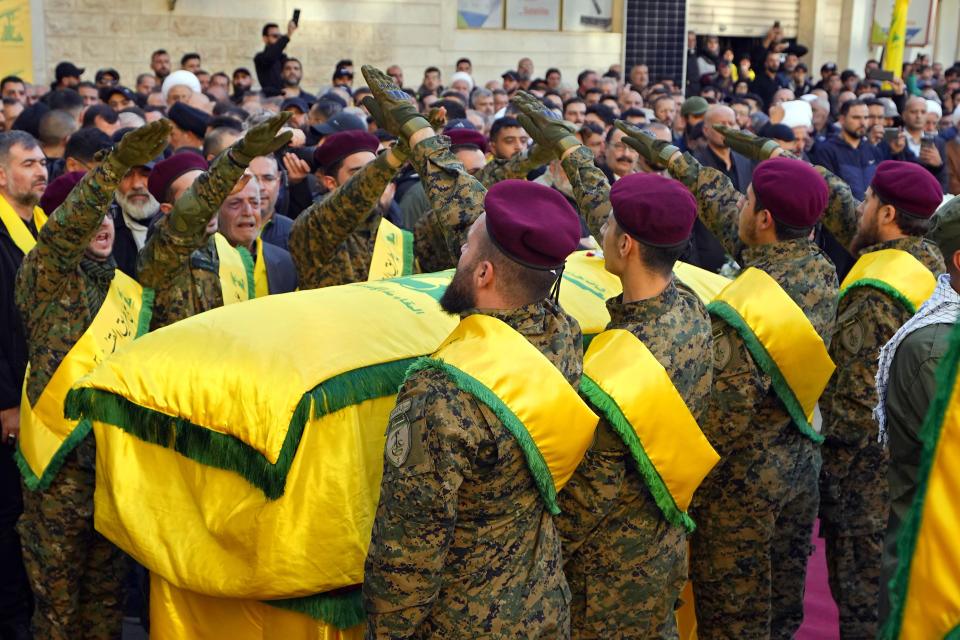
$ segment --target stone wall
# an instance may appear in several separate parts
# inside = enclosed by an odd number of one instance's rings
[[[475,79],[481,82],[496,78],[506,69],[515,69],[517,60],[525,55],[534,61],[537,76],[553,65],[561,69],[566,81],[573,83],[579,70],[589,67],[602,71],[621,59],[621,33],[586,33],[457,29],[454,0],[272,0],[177,0],[172,11],[167,0],[33,0],[35,28],[35,64],[38,81],[51,81],[57,61],[68,60],[87,70],[84,78],[92,80],[97,68],[112,67],[120,71],[122,84],[133,86],[136,74],[148,71],[151,52],[161,47],[169,51],[175,69],[182,54],[195,51],[201,55],[203,68],[211,73],[243,66],[253,69],[252,56],[263,47],[260,30],[265,22],[277,22],[283,30],[295,7],[301,9],[300,27],[285,51],[303,61],[305,90],[312,92],[329,83],[336,60],[349,57],[358,65],[368,63],[384,67],[395,62],[404,68],[406,85],[418,87],[424,67],[434,64],[442,69],[445,81],[453,71],[455,60],[463,55],[472,59]]]

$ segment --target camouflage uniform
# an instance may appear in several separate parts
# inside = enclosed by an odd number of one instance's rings
[[[91,433],[71,451],[46,491],[24,489],[24,512],[18,525],[23,541],[24,558],[36,600],[32,629],[37,639],[119,638],[122,624],[123,577],[127,562],[122,552],[93,529],[93,505],[96,448]],[[28,335],[30,374],[26,389],[29,401],[34,404],[69,350],[87,330],[106,297],[116,266],[112,258],[103,263],[84,257],[84,250],[97,232],[122,175],[115,172],[108,161],[103,163],[81,181],[40,231],[36,247],[25,257],[17,278],[16,299]]]
[[[482,186],[488,189],[494,184],[503,180],[512,179],[524,179],[529,173],[542,165],[535,152],[536,146],[518,153],[509,159],[493,158],[473,175]],[[414,184],[409,188],[399,205],[402,212],[404,225],[408,228],[413,228],[424,218],[433,211],[421,184]]]
[[[803,592],[813,524],[817,513],[820,457],[817,445],[797,429],[772,387],[771,379],[755,362],[735,329],[713,316],[714,376],[709,409],[701,427],[722,458],[697,491],[689,512],[699,526],[691,538],[691,568],[699,636],[707,638],[790,638],[803,620]],[[803,311],[825,343],[829,344],[836,318],[837,278],[834,266],[814,243],[804,238],[742,249],[743,263],[768,273]],[[701,167],[688,153],[669,168],[695,195],[703,222],[733,256],[743,247],[737,236],[739,194],[726,176],[714,169]]]
[[[678,637],[674,610],[687,578],[687,548],[685,531],[667,521],[637,469],[627,446],[602,417],[595,442],[558,498],[562,513],[555,518],[564,548],[564,569],[571,591],[571,636],[583,639]],[[710,321],[698,297],[671,284],[656,298],[624,304],[619,297],[606,302],[611,319],[606,329],[626,329],[642,341],[664,367],[698,422],[708,403],[712,371]],[[592,232],[598,236],[603,217],[610,211],[609,186],[602,172],[594,166],[590,150],[581,146],[564,158],[563,164]]]
[[[245,171],[245,167],[233,160],[229,153],[224,152],[214,161],[208,172],[203,173],[177,200],[168,214],[161,216],[138,257],[138,279],[142,286],[153,288],[155,295],[150,329],[154,330],[191,316],[224,305],[219,275],[219,261],[214,238],[206,234],[205,228]]]
[[[409,377],[402,387],[391,420],[406,419],[411,427],[411,448],[407,460],[397,467],[385,457],[379,504],[364,573],[363,597],[368,617],[367,638],[425,638],[482,637],[495,638],[569,638],[569,590],[561,566],[560,540],[517,441],[488,407],[454,385],[441,371],[422,370]],[[546,300],[512,310],[471,310],[462,316],[480,313],[503,320],[537,347],[577,387],[582,371],[582,335],[576,321],[551,302]]]
[[[434,136],[419,142],[412,150],[410,161],[418,173],[432,208],[431,214],[422,219],[414,228],[414,249],[421,271],[432,272],[455,267],[459,259],[461,246],[465,240],[469,227],[483,211],[483,201],[487,190],[476,179],[465,172],[462,164],[449,149],[449,139],[445,136]]]
[[[399,170],[388,163],[386,154],[382,154],[354,174],[342,185],[307,209],[294,221],[288,241],[290,253],[296,268],[301,289],[312,289],[367,280],[375,241],[382,216],[379,200],[389,182]]]
[[[838,308],[837,337],[830,346],[830,355],[837,367],[820,401],[825,440],[822,446],[823,466],[820,477],[820,501],[821,534],[825,538],[830,588],[840,614],[840,631],[843,638],[876,638],[878,633],[878,610],[883,539],[887,523],[889,491],[886,475],[889,454],[878,441],[878,430],[871,414],[877,398],[874,382],[880,349],[913,314],[892,296],[874,287],[858,287],[844,296]],[[832,199],[823,223],[847,247],[856,231],[856,202],[846,184],[822,168],[818,168],[827,177]],[[920,237],[908,237],[874,244],[862,250],[860,255],[884,249],[901,249],[913,255],[936,275],[944,271],[943,259],[936,246]]]

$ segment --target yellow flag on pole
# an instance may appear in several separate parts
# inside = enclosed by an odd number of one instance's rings
[[[909,0],[896,0],[893,10],[890,27],[887,38],[884,60],[884,68],[894,73],[898,78],[901,74],[904,56],[904,51],[906,36],[907,17]]]

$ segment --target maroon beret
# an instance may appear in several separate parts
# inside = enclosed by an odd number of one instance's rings
[[[193,170],[207,171],[208,167],[206,160],[198,154],[190,152],[175,153],[168,158],[157,163],[151,171],[148,180],[148,190],[158,202],[163,203],[165,193],[170,184],[186,172]]]
[[[806,228],[814,225],[824,212],[828,201],[829,193],[825,179],[810,165],[799,160],[785,157],[776,157],[764,161],[758,164],[753,173],[753,188],[757,198],[777,221],[794,228]]]
[[[919,164],[904,161],[886,160],[878,165],[871,182],[872,191],[883,201],[894,206],[915,217],[929,218],[943,202],[943,195],[940,183],[929,171]]]
[[[332,134],[323,138],[322,143],[314,150],[314,161],[316,166],[325,172],[334,164],[355,153],[366,151],[376,154],[380,144],[376,136],[366,131],[348,130]]]
[[[696,200],[687,188],[677,181],[658,174],[637,173],[628,175],[614,182],[609,194],[614,217],[621,228],[630,235],[643,243],[657,247],[673,247],[686,242],[691,234],[698,210]]]
[[[487,192],[484,201],[486,216],[486,229],[494,245],[508,257],[518,263],[535,269],[550,270],[559,268],[579,244],[581,229],[579,217],[565,197],[559,191],[540,184],[523,180],[504,180],[494,184]]]
[[[488,152],[488,142],[486,137],[478,131],[465,128],[455,128],[445,132],[450,139],[451,146],[460,145],[474,145],[480,149],[485,156]]]
[[[48,215],[52,214],[64,201],[68,195],[86,173],[86,171],[73,171],[59,176],[48,185],[41,196],[39,203],[40,208]]]

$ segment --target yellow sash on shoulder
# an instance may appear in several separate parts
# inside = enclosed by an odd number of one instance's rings
[[[584,357],[584,372],[580,390],[607,418],[612,428],[624,441],[657,504],[669,522],[692,532],[695,525],[686,512],[696,488],[720,459],[700,429],[695,419],[664,368],[641,340],[627,330],[613,329],[604,332],[593,339]]]
[[[0,195],[0,220],[16,245],[25,256],[35,245],[36,241],[23,220],[6,200]],[[35,206],[33,210],[34,222],[38,232],[46,222],[47,216],[40,207]]]
[[[247,250],[234,248],[222,234],[218,232],[214,234],[219,263],[219,275],[224,305],[248,300],[256,297],[254,268],[252,259]],[[263,250],[258,247],[258,252]],[[263,264],[262,258],[259,263]]]
[[[900,249],[884,249],[867,253],[860,257],[840,285],[839,297],[840,301],[851,290],[858,287],[871,287],[881,290],[900,302],[912,315],[932,293],[936,286],[936,276],[918,259],[908,252]]]
[[[257,253],[254,270],[255,297],[259,298],[269,294],[269,285],[265,262],[263,254],[263,240],[258,236],[256,240],[256,249]]]
[[[956,638],[960,632],[960,547],[957,543],[957,531],[960,526],[960,513],[957,508],[956,496],[960,490],[960,322],[951,331],[948,347],[938,366],[936,374],[937,389],[929,408],[920,433],[924,445],[917,480],[917,491],[909,511],[898,533],[897,548],[899,561],[890,588],[891,613],[879,637],[889,640],[900,639]]]
[[[387,279],[411,274],[413,267],[413,233],[399,228],[383,217],[380,223],[376,237],[369,270],[368,281]]]
[[[458,388],[473,395],[491,409],[518,441],[540,492],[551,513],[560,513],[555,497],[572,475],[590,444],[598,419],[558,369],[524,337],[499,319],[482,315],[473,315],[463,319],[432,356],[419,359],[410,369],[410,373],[423,369],[435,368],[444,372]]]
[[[764,372],[771,376],[773,387],[799,430],[819,444],[824,440],[811,426],[815,406],[835,368],[824,343],[802,310],[771,276],[756,268],[749,268],[719,293],[707,307],[710,313],[721,318],[737,330],[754,359]]]
[[[66,456],[90,432],[91,424],[86,420],[72,420],[64,417],[64,402],[68,392],[74,383],[92,370],[105,358],[146,331],[149,325],[152,291],[146,294],[139,284],[117,269],[103,304],[88,328],[68,352],[44,389],[36,404],[32,407],[26,395],[26,382],[31,375],[28,367],[23,388],[20,414],[21,430],[18,442],[18,462],[26,484],[31,489],[46,489],[56,474]]]

